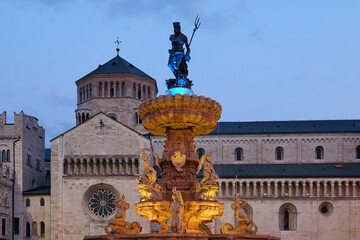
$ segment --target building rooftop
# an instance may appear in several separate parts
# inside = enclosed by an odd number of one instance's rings
[[[124,59],[117,55],[117,56],[102,65],[99,65],[98,68],[94,70],[85,76],[83,78],[89,75],[94,74],[105,74],[124,73],[128,73],[136,75],[154,80],[154,79],[139,69],[137,68],[132,64],[128,62]]]
[[[28,195],[26,196],[33,195],[50,195],[50,186],[44,186],[46,187],[42,187],[38,188],[25,191],[23,191],[23,195]]]
[[[360,177],[360,163],[343,163],[339,164],[333,163],[322,163],[318,164],[234,164],[214,165],[214,169],[220,178],[332,178],[355,177]],[[200,172],[201,176],[202,178],[202,172]]]
[[[308,120],[306,121],[266,121],[244,122],[218,122],[216,129],[208,135],[242,135],[251,134],[273,134],[316,133],[360,133],[360,120]]]
[[[236,178],[240,179],[257,178],[356,178],[360,177],[360,163],[343,163],[339,164],[335,163],[322,163],[318,164],[214,164],[214,168],[220,179],[221,178]],[[157,171],[157,176],[161,179],[161,173],[158,167],[154,165],[154,169]],[[203,178],[203,168],[199,173],[198,178]]]

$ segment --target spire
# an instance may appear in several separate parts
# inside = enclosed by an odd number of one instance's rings
[[[119,42],[119,37],[117,37],[117,39],[114,43],[118,44],[117,45],[116,52],[117,50],[117,56],[119,56],[119,52],[120,50],[119,45],[121,42],[120,40]]]

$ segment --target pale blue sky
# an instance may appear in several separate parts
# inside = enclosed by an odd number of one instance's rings
[[[160,94],[165,92],[165,80],[173,76],[167,66],[169,43],[168,37],[172,32],[172,21],[180,21],[183,33],[191,37],[195,15],[199,14],[202,24],[194,38],[189,66],[189,78],[194,81],[194,93],[216,99],[223,107],[222,121],[307,120],[316,119],[359,119],[360,111],[358,107],[360,82],[360,1],[304,0],[293,1],[289,0],[214,1],[192,0],[175,1],[171,0],[30,0],[1,0],[0,5],[0,112],[7,111],[11,123],[13,111],[22,111],[37,118],[46,131],[46,141],[62,133],[75,125],[76,87],[74,82],[116,55],[114,42],[117,36],[122,40],[120,55],[157,80]]]

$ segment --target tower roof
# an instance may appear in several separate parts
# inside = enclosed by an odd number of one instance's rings
[[[136,75],[150,79],[154,80],[154,79],[139,69],[137,68],[132,64],[128,62],[124,59],[117,55],[117,56],[102,65],[99,65],[97,69],[94,70],[85,76],[83,78],[89,75],[94,74],[105,74],[124,73],[128,73]]]

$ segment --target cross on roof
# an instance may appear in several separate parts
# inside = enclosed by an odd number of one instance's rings
[[[119,45],[121,42],[120,40],[119,42],[119,37],[117,37],[117,39],[114,43],[118,44],[117,45],[116,52],[117,50],[117,54],[119,57],[119,52],[120,50]]]

